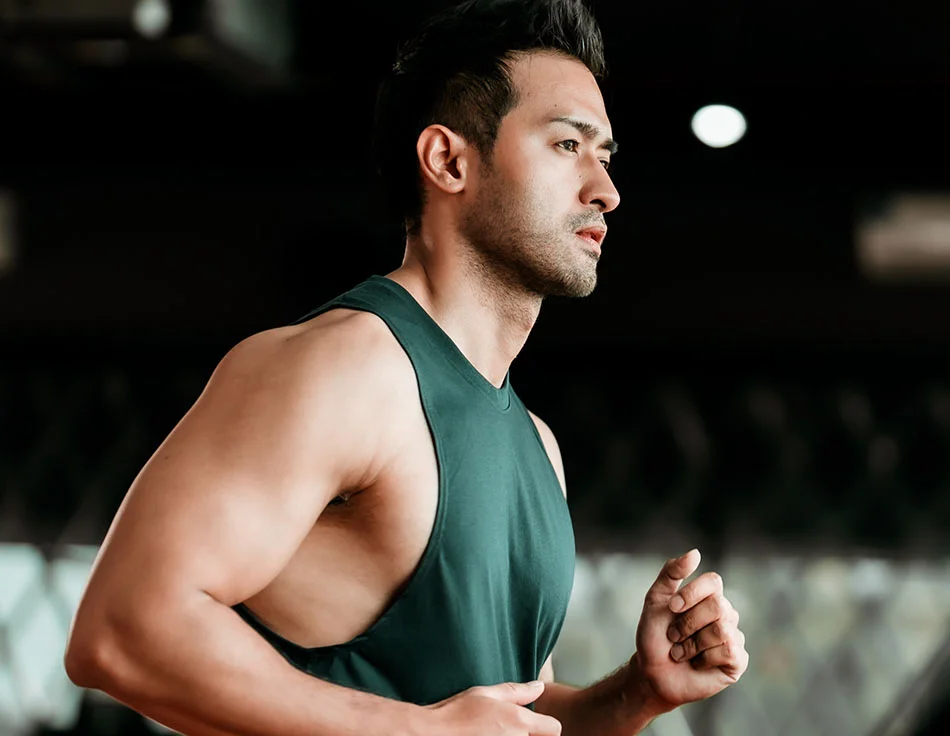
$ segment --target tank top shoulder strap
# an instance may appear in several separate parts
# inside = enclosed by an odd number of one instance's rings
[[[294,323],[299,324],[335,308],[347,308],[367,311],[377,315],[386,323],[411,360],[421,381],[425,381],[426,375],[433,368],[438,374],[447,367],[481,393],[501,411],[507,412],[512,405],[509,378],[507,374],[501,387],[496,387],[477,371],[451,339],[403,286],[385,276],[372,275],[352,288],[313,310]]]

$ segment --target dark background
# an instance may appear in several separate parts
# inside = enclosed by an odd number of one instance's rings
[[[950,290],[939,280],[875,282],[860,269],[854,234],[860,218],[896,192],[939,192],[947,187],[948,7],[925,3],[819,4],[595,2],[611,67],[603,88],[620,152],[613,171],[623,203],[610,217],[598,289],[586,300],[550,299],[511,374],[515,388],[560,436],[573,500],[604,496],[602,472],[612,442],[625,446],[616,486],[627,496],[631,477],[658,502],[666,500],[685,462],[710,484],[684,511],[698,534],[724,538],[724,524],[762,525],[748,498],[761,496],[768,472],[789,478],[787,443],[805,444],[790,493],[800,501],[802,477],[808,476],[814,504],[798,513],[793,539],[812,544],[826,500],[848,507],[869,473],[876,440],[898,444],[900,451],[879,483],[904,481],[900,473],[927,477],[926,504],[914,503],[908,513],[931,522],[920,536],[912,522],[899,532],[875,502],[861,533],[835,525],[828,544],[863,544],[890,549],[940,546],[946,510],[936,495],[945,475],[947,419],[938,407],[950,351]],[[364,277],[398,267],[403,251],[400,228],[385,216],[368,158],[375,87],[406,31],[439,3],[353,5],[343,17],[310,2],[233,3],[258,12],[252,34],[268,24],[285,28],[274,64],[209,20],[212,4],[173,3],[175,21],[165,37],[149,41],[97,2],[72,4],[89,16],[69,23],[45,4],[7,3],[3,49],[0,184],[17,198],[20,248],[13,268],[0,277],[0,351],[12,374],[116,372],[168,388],[176,374],[189,376],[145,443],[159,443],[230,345],[253,332],[289,322]],[[748,135],[732,148],[712,150],[695,139],[688,124],[695,109],[710,102],[736,105],[749,120]],[[663,414],[663,391],[682,396],[703,425],[709,454],[692,456]],[[842,413],[855,391],[869,418],[859,427]],[[610,423],[590,448],[591,417]],[[839,436],[851,455],[833,451],[826,436]],[[84,541],[100,539],[104,522],[86,529]],[[749,406],[772,401],[772,419]],[[203,41],[200,55],[184,44]]]
[[[580,342],[647,349],[693,346],[878,347],[884,341],[905,347],[942,344],[947,339],[946,287],[872,286],[857,269],[852,234],[857,213],[892,191],[942,188],[948,159],[944,106],[950,74],[950,46],[944,41],[950,9],[934,3],[790,3],[595,3],[611,65],[605,93],[616,139],[623,145],[614,174],[624,201],[611,219],[600,290],[581,303],[550,302],[527,350],[556,349]],[[434,4],[358,4],[338,19],[319,3],[294,2],[287,60],[278,72],[257,75],[188,59],[171,48],[175,38],[151,42],[129,35],[125,61],[111,64],[71,50],[64,30],[8,30],[3,57],[0,181],[21,197],[24,238],[20,262],[0,290],[0,327],[19,338],[60,335],[191,336],[224,344],[250,331],[288,320],[366,273],[392,269],[402,257],[399,233],[382,218],[368,157],[373,93],[403,31]],[[750,120],[747,138],[728,150],[710,150],[692,136],[688,120],[699,106],[712,102],[735,104]],[[196,20],[177,31],[183,36],[201,26]]]

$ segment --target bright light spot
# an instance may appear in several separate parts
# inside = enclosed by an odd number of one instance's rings
[[[156,38],[165,33],[171,23],[171,10],[167,0],[140,0],[134,7],[132,18],[133,25],[140,34],[148,38]]]
[[[724,105],[710,105],[702,108],[695,113],[692,120],[692,129],[697,138],[707,145],[714,148],[722,148],[732,145],[742,138],[746,131],[747,125],[744,117],[737,109]]]

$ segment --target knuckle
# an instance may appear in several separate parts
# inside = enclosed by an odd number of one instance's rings
[[[724,616],[728,611],[728,601],[721,594],[717,594],[713,599],[712,607],[715,614],[719,617]]]
[[[694,615],[690,610],[689,612],[682,614],[681,617],[673,622],[672,627],[681,637],[693,628]]]
[[[728,598],[721,594],[720,595],[722,604],[724,611],[728,613],[731,616],[735,610],[731,602]]]
[[[681,642],[684,652],[683,659],[691,659],[698,654],[698,644],[694,638],[691,637]]]
[[[692,585],[687,585],[678,590],[675,595],[677,595],[684,600],[684,609],[692,607],[694,600],[694,589]]]
[[[748,660],[747,655],[743,654],[737,657],[733,669],[737,677],[744,673],[746,671],[748,664]]]

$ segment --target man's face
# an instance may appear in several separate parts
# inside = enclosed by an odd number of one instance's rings
[[[611,133],[600,89],[590,71],[580,61],[547,53],[525,54],[512,64],[512,78],[520,97],[517,106],[502,120],[491,159],[481,164],[473,184],[474,193],[462,216],[462,232],[480,258],[480,266],[489,269],[496,278],[540,296],[587,296],[596,286],[596,267],[600,252],[599,244],[577,233],[589,227],[594,240],[602,240],[605,213],[617,207],[620,198],[604,166],[611,156]]]

